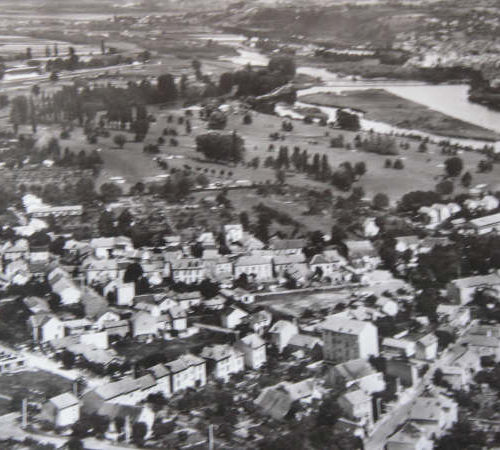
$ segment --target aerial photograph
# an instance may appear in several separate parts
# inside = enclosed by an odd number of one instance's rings
[[[0,0],[0,450],[500,450],[500,0]]]

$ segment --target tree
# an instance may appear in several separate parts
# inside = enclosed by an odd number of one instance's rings
[[[400,159],[398,159],[394,162],[393,167],[393,168],[397,170],[401,170],[404,169],[404,164],[402,160]]]
[[[129,264],[124,274],[124,276],[123,280],[125,283],[134,282],[134,283],[138,281],[143,275],[143,270],[142,266],[138,263],[132,263],[130,264]]]
[[[316,419],[316,424],[319,426],[333,426],[338,420],[342,415],[342,411],[337,403],[337,399],[332,393],[324,398],[319,408],[318,413]]]
[[[341,109],[337,110],[336,120],[337,126],[342,129],[353,131],[358,131],[360,128],[360,120],[358,115],[351,113]]]
[[[268,70],[271,72],[277,72],[289,78],[293,78],[295,76],[296,68],[295,61],[293,57],[289,56],[273,56],[270,60],[268,64]]]
[[[250,221],[249,216],[247,211],[242,211],[239,216],[240,222],[244,230],[246,231],[248,230],[250,225]]]
[[[444,163],[445,165],[445,169],[447,176],[452,177],[456,177],[462,172],[463,168],[463,160],[459,157],[453,157],[446,159]]]
[[[74,365],[75,359],[75,355],[71,352],[67,350],[64,350],[61,356],[61,360],[65,369],[68,370],[72,369]]]
[[[104,211],[99,218],[98,223],[98,229],[101,236],[106,237],[110,237],[115,235],[114,218],[112,214],[108,211]]]
[[[248,125],[252,124],[252,115],[250,113],[246,113],[243,118],[243,124]]]
[[[137,422],[133,424],[132,429],[132,440],[137,444],[142,444],[147,433],[147,427],[145,423],[141,422]]]
[[[90,178],[80,178],[74,186],[74,190],[75,200],[79,203],[86,203],[91,201],[95,199],[96,195],[95,190],[95,186],[94,181]]]
[[[221,94],[225,94],[230,93],[232,89],[234,84],[234,80],[233,73],[231,72],[224,72],[226,73],[222,73],[219,79],[219,90]]]
[[[442,195],[450,195],[452,194],[454,189],[454,185],[452,181],[450,180],[445,180],[437,184],[435,189],[438,194]]]
[[[67,443],[67,449],[70,450],[84,450],[84,446],[81,440],[80,439],[76,437],[72,437]]]
[[[375,209],[379,209],[379,210],[387,208],[389,205],[389,199],[387,195],[383,193],[377,193],[374,197],[372,201],[373,206]]]
[[[120,149],[122,149],[127,141],[126,136],[122,134],[118,134],[114,136],[113,141]]]
[[[158,94],[160,102],[167,102],[176,100],[178,96],[177,86],[176,86],[174,77],[170,74],[163,74],[158,77],[157,86]]]
[[[221,130],[225,128],[227,123],[227,118],[225,114],[221,111],[217,110],[211,113],[208,120],[208,127],[211,129]]]
[[[362,162],[357,162],[354,167],[354,174],[360,177],[366,173],[366,166],[365,162],[361,161]]]
[[[465,172],[461,179],[461,185],[467,188],[470,187],[470,186],[472,182],[472,176],[469,171]]]
[[[116,201],[118,197],[122,196],[122,189],[116,184],[112,182],[108,182],[110,183],[105,183],[101,185],[100,192],[102,198],[105,203]]]
[[[11,102],[10,121],[13,125],[15,134],[17,132],[19,125],[26,123],[28,119],[29,107],[28,101],[26,96],[22,95],[13,98]]]
[[[208,134],[200,135],[196,137],[196,151],[201,153],[208,159],[219,161],[238,162],[242,160],[245,151],[243,139],[235,132],[234,133],[225,135],[212,133]]]
[[[279,184],[284,184],[286,180],[286,172],[282,169],[276,169],[275,173],[276,181]]]

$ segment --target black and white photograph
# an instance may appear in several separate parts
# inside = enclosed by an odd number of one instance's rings
[[[0,450],[500,450],[500,0],[0,0]]]

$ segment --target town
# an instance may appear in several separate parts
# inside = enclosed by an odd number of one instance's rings
[[[485,7],[463,20],[419,19],[419,30],[394,33],[390,51],[374,38],[378,46],[319,43],[312,28],[309,37],[288,39],[276,32],[248,34],[257,22],[264,30],[268,5],[242,20],[239,6],[203,7],[198,18],[192,7],[173,7],[169,13],[157,12],[155,2],[144,2],[124,14],[70,21],[17,11],[0,16],[0,57],[0,285],[0,447],[8,449],[285,449],[447,450],[500,448],[500,193],[498,157],[500,129],[418,103],[378,79],[359,88],[356,77],[370,78],[398,60],[391,80],[449,77],[440,85],[410,85],[414,88],[461,88],[463,80],[490,100],[472,105],[486,117],[498,117],[488,102],[496,95],[495,45],[482,55],[474,51],[487,33],[498,28],[499,10]],[[383,9],[430,11],[440,17],[448,2],[438,2],[433,11],[425,1],[414,6],[386,4],[366,7],[370,14]],[[487,16],[480,33],[458,49],[449,42],[464,26],[473,29]],[[277,24],[290,13],[290,6],[275,6]],[[333,6],[348,17],[361,6]],[[354,84],[344,92],[337,82]],[[225,29],[209,28],[221,20]],[[138,14],[152,7],[154,14]]]

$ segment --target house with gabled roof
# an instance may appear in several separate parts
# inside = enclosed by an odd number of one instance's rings
[[[272,258],[260,256],[241,256],[234,264],[234,278],[237,279],[243,274],[250,278],[255,278],[255,280],[260,282],[265,281],[269,281],[273,279]]]
[[[386,386],[383,373],[379,372],[367,361],[363,359],[357,359],[349,361],[332,366],[328,366],[327,382],[333,386],[342,386],[347,389],[356,386],[360,388],[366,393],[370,395],[374,393],[383,391]]]
[[[262,365],[266,363],[267,359],[266,352],[266,344],[264,340],[257,334],[250,334],[235,342],[235,347],[243,352],[244,356],[245,365],[249,368],[255,370],[259,369]]]
[[[165,366],[171,371],[171,391],[174,393],[187,388],[194,388],[204,386],[206,383],[206,362],[204,359],[191,354],[185,354],[176,359],[165,364]]]
[[[497,272],[485,275],[480,275],[457,279],[450,281],[447,286],[447,291],[448,297],[454,304],[463,305],[470,303],[474,298],[475,293],[479,290],[487,288],[492,288],[500,290],[500,276]]]
[[[348,419],[358,422],[365,430],[369,431],[372,429],[374,421],[372,402],[371,396],[366,393],[361,389],[354,387],[339,397],[337,401],[341,409]]]
[[[220,314],[221,319],[221,323],[223,327],[232,329],[236,327],[242,323],[244,319],[248,316],[248,313],[244,310],[236,306],[230,306]]]
[[[279,352],[282,352],[288,344],[293,336],[297,335],[299,332],[298,326],[290,321],[280,320],[273,325],[269,331],[270,339],[271,343],[275,345]]]
[[[342,268],[346,266],[347,262],[335,249],[326,253],[314,255],[309,262],[309,266],[312,272],[321,276],[322,277],[328,277],[332,279],[332,281],[342,281]]]
[[[386,445],[386,450],[433,450],[434,446],[434,442],[426,436],[426,433],[417,424],[410,422],[406,422],[403,427],[394,434],[388,438]]]
[[[231,375],[240,372],[244,371],[244,353],[241,351],[226,344],[222,344],[218,345],[205,346],[199,355],[207,361],[207,369],[208,373],[213,375],[215,378],[228,381]]]
[[[146,427],[146,432],[145,439],[151,438],[154,423],[156,415],[150,407],[146,406],[138,406],[126,405],[110,402],[106,402],[96,411],[99,416],[107,417],[110,423],[107,431],[105,434],[106,438],[117,441],[119,438],[119,434],[116,429],[116,423],[117,419],[123,420],[123,424],[127,419],[129,424],[132,428],[137,423],[143,423]]]
[[[49,314],[41,313],[43,314],[32,315],[28,320],[28,325],[31,330],[33,341],[42,343],[50,341],[54,339],[59,339],[65,337],[65,329],[62,321],[58,317],[53,314]]]
[[[434,436],[439,438],[458,421],[458,410],[456,402],[449,398],[442,395],[438,395],[433,397],[417,397],[409,413],[409,420],[414,424],[422,428],[428,437]]]
[[[381,259],[376,249],[370,241],[366,240],[354,241],[356,240],[346,240],[344,244],[347,250],[347,254],[349,262],[354,268],[372,270],[381,264]]]
[[[48,421],[57,427],[63,427],[72,425],[78,421],[80,417],[80,401],[75,395],[69,392],[67,392],[51,398],[43,404],[40,416],[42,419]]]
[[[274,256],[285,255],[299,255],[303,253],[303,249],[307,246],[307,241],[304,239],[281,239],[277,237],[272,237],[269,242],[269,247],[272,251]]]

